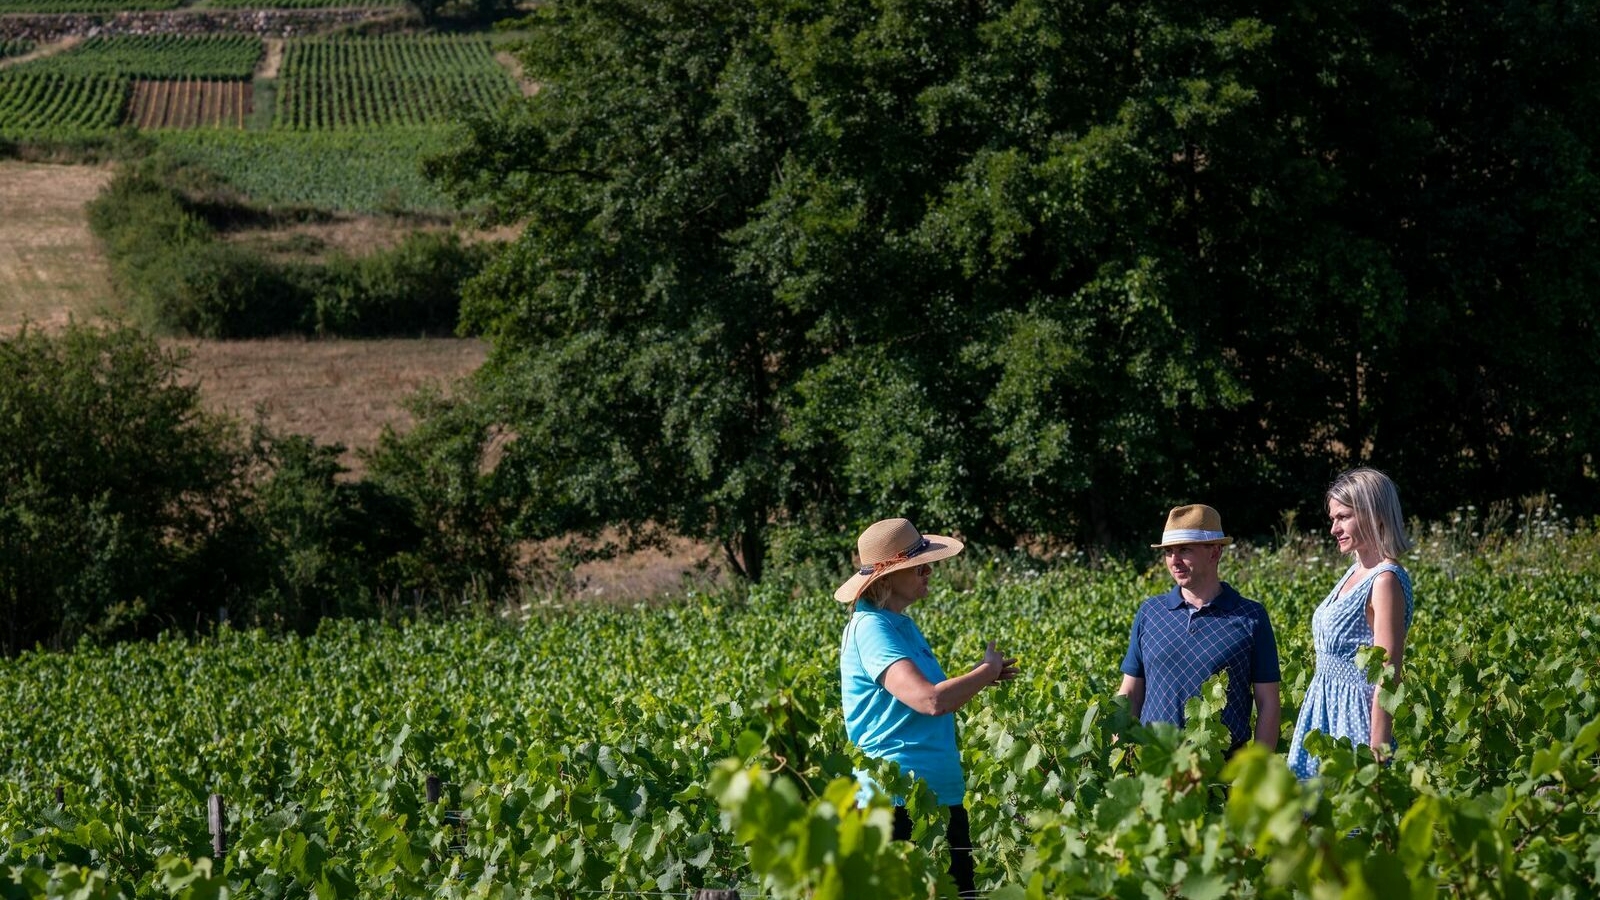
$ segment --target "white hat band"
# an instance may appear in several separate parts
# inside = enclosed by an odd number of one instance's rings
[[[1195,543],[1222,540],[1227,536],[1223,532],[1198,529],[1176,529],[1163,531],[1161,544]]]

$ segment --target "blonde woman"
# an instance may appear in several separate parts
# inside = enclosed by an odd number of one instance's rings
[[[982,661],[964,674],[947,678],[920,630],[905,610],[927,595],[932,562],[958,555],[965,545],[955,538],[920,533],[909,520],[898,518],[875,522],[858,539],[859,570],[835,592],[835,599],[852,607],[843,635],[840,659],[843,710],[848,737],[870,758],[893,760],[906,772],[924,781],[950,813],[947,836],[951,849],[950,873],[963,897],[976,896],[969,826],[964,804],[965,782],[957,743],[954,712],[990,685],[1017,677],[1016,659],[1004,657],[990,640]],[[906,841],[912,834],[912,822],[897,797],[893,837]]]
[[[1367,646],[1383,647],[1398,679],[1404,660],[1405,644],[1413,613],[1413,591],[1410,576],[1397,560],[1412,546],[1405,532],[1397,490],[1391,480],[1380,471],[1363,467],[1345,472],[1334,481],[1325,495],[1332,534],[1340,551],[1354,561],[1312,615],[1312,632],[1316,653],[1315,672],[1299,714],[1287,761],[1298,777],[1306,780],[1318,774],[1320,761],[1306,752],[1303,741],[1313,730],[1371,747],[1384,758],[1394,745],[1392,716],[1378,704],[1376,691],[1356,664],[1356,651]]]

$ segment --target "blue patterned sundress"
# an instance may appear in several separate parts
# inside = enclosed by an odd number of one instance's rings
[[[1374,633],[1365,616],[1376,575],[1388,571],[1397,574],[1405,599],[1405,624],[1409,630],[1413,611],[1413,591],[1409,574],[1397,564],[1386,562],[1374,568],[1357,587],[1341,597],[1341,591],[1360,563],[1353,563],[1312,615],[1312,632],[1316,655],[1314,673],[1300,710],[1288,755],[1288,765],[1301,780],[1316,776],[1320,761],[1306,752],[1302,743],[1312,731],[1321,731],[1334,738],[1347,737],[1357,744],[1365,744],[1370,740],[1372,703],[1375,687],[1367,682],[1355,661],[1358,649],[1374,644]]]

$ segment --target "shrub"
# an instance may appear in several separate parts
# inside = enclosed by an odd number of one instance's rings
[[[481,270],[489,253],[486,247],[466,244],[455,234],[415,233],[397,247],[362,257],[339,256],[327,264],[280,263],[254,249],[218,240],[218,228],[258,218],[202,171],[156,159],[122,171],[90,206],[90,227],[105,243],[117,283],[136,322],[153,332],[213,338],[244,338],[289,333],[360,336],[451,333],[455,328],[462,284]]]
[[[54,336],[27,330],[0,341],[0,614],[6,626],[0,645],[8,653],[39,643],[61,646],[83,636],[117,637],[190,621],[212,601],[205,593],[176,589],[192,561],[205,556],[207,544],[227,520],[241,457],[228,424],[202,411],[196,388],[179,378],[181,360],[131,329],[99,330],[75,325]]]
[[[366,617],[378,612],[377,599],[384,589],[379,577],[384,561],[420,543],[419,529],[406,517],[406,507],[372,485],[341,479],[346,472],[338,460],[342,446],[320,444],[302,435],[273,435],[258,427],[251,443],[251,474],[242,511],[224,540],[218,542],[224,568],[232,571],[227,607],[230,619],[270,629],[310,633],[321,619]]]
[[[399,246],[364,257],[338,257],[327,265],[314,292],[313,330],[318,334],[369,335],[411,333],[446,334],[454,332],[459,309],[461,285],[481,270],[488,252],[482,247],[463,244],[458,235],[423,232],[409,235]]]

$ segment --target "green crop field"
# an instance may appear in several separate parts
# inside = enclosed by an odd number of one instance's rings
[[[380,135],[361,132],[321,132],[311,133],[204,130],[163,132],[159,138],[162,146],[184,161],[200,165],[224,177],[233,186],[262,205],[327,208],[363,212],[379,212],[400,210],[442,212],[451,209],[449,200],[422,175],[418,161],[446,148],[451,133],[437,128],[387,130]]]
[[[0,135],[15,137],[37,135],[91,133],[111,130],[120,121],[131,87],[130,79],[113,75],[72,75],[46,72],[34,73],[19,69],[0,71]]]
[[[940,828],[886,848],[887,814],[852,809],[851,755],[838,709],[837,643],[845,615],[823,588],[756,590],[747,597],[689,594],[655,609],[536,609],[525,625],[485,620],[388,626],[329,623],[313,637],[276,639],[253,633],[28,655],[0,664],[0,897],[514,897],[679,896],[697,887],[737,887],[741,897],[929,896],[918,879],[942,870]],[[983,694],[959,715],[980,884],[995,897],[1594,897],[1599,887],[1600,620],[1594,531],[1467,554],[1437,540],[1407,561],[1416,576],[1417,606],[1404,683],[1394,701],[1400,750],[1391,767],[1336,749],[1319,791],[1297,785],[1278,755],[1249,751],[1225,765],[1216,726],[1129,731],[1114,690],[1129,623],[1140,597],[1162,587],[1159,569],[1072,567],[1036,571],[979,555],[941,569],[935,593],[912,610],[948,671],[964,670],[991,637],[1022,658],[1023,677]],[[1272,611],[1283,657],[1286,733],[1310,675],[1309,613],[1340,570],[1340,561],[1297,544],[1275,553],[1235,550],[1223,574]],[[215,859],[207,805],[213,794],[223,803],[222,853]],[[426,800],[428,777],[440,779],[440,801]]]
[[[454,123],[466,115],[490,111],[520,94],[509,72],[495,61],[491,42],[485,37],[392,35],[381,37],[310,37],[287,40],[277,78],[251,81],[265,48],[260,38],[236,34],[197,36],[159,35],[92,37],[74,48],[0,71],[0,136],[21,140],[67,140],[106,134],[119,127],[140,128],[184,161],[205,166],[258,203],[363,212],[448,212],[451,201],[422,177],[418,162],[450,145]]]
[[[288,43],[279,76],[275,128],[294,130],[365,130],[398,126],[411,127],[454,121],[474,112],[488,112],[518,94],[510,75],[494,61],[490,41],[482,38],[454,38],[381,37],[313,39]]]
[[[182,0],[0,0],[0,14],[17,13],[40,13],[53,14],[76,13],[109,13],[175,9],[182,4]]]
[[[10,38],[0,38],[0,59],[19,56],[29,53],[36,47],[32,41]]]
[[[47,72],[74,75],[115,75],[134,78],[157,79],[193,78],[202,79],[249,79],[263,52],[262,39],[248,35],[219,35],[187,36],[159,34],[153,35],[92,37],[68,51],[17,66],[16,72]]]

